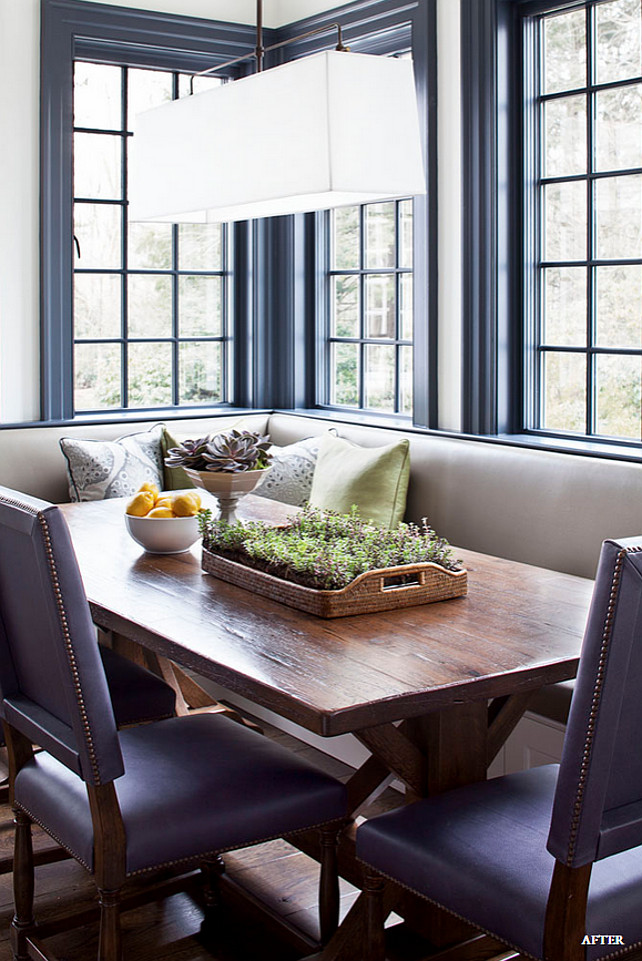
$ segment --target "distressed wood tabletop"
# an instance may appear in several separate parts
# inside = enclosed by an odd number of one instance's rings
[[[422,715],[451,705],[521,693],[574,676],[592,587],[588,580],[473,552],[454,549],[469,570],[469,589],[466,597],[396,611],[325,620],[295,610],[205,574],[200,566],[200,545],[181,555],[149,555],[128,536],[124,521],[124,501],[118,500],[63,505],[95,620],[100,626],[114,630],[319,734],[328,736]],[[243,516],[282,522],[292,510],[274,501],[248,495],[240,504]]]

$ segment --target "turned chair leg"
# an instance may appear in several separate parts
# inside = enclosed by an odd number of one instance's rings
[[[222,857],[219,855],[205,861],[201,868],[205,884],[204,891],[205,907],[208,912],[213,912],[219,910],[221,906],[220,879],[225,871],[225,864]]]
[[[365,897],[366,927],[366,935],[364,953],[364,961],[385,961],[385,937],[383,901],[383,895],[385,883],[383,879],[377,875],[368,875],[364,878],[363,893]]]
[[[99,889],[100,919],[99,947],[98,952],[98,961],[122,961],[122,947],[120,917],[120,889],[111,891]]]
[[[31,822],[27,815],[16,809],[14,813],[15,834],[14,845],[13,882],[15,913],[11,927],[10,939],[14,957],[20,961],[29,958],[26,942],[27,935],[34,926],[33,908],[34,900],[34,870]]]
[[[337,853],[338,834],[336,828],[321,828],[321,868],[319,894],[319,909],[321,944],[325,946],[337,929],[339,921],[339,887]]]

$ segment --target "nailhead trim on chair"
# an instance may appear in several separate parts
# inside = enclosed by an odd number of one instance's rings
[[[567,857],[565,862],[566,866],[572,867],[584,798],[584,794],[590,763],[594,737],[596,720],[601,698],[616,606],[624,560],[627,554],[642,552],[642,547],[623,548],[618,554],[614,570],[608,606],[605,619],[597,674],[583,754],[577,792],[573,812]]]
[[[101,780],[99,767],[95,752],[93,738],[79,680],[76,659],[70,634],[53,552],[47,520],[42,512],[38,512],[37,516],[43,533],[52,583],[58,609],[63,636],[69,660],[74,688],[80,712],[95,784],[100,784]]]
[[[319,822],[318,824],[306,826],[295,831],[291,831],[286,834],[275,834],[255,840],[242,842],[226,847],[222,847],[185,858],[172,860],[161,863],[145,868],[130,872],[126,876],[130,878],[161,869],[184,863],[196,862],[231,851],[239,850],[244,847],[249,847],[264,843],[281,838],[285,840],[298,834],[336,824],[338,829],[346,819],[336,819],[329,821]]]
[[[80,711],[94,780],[97,785],[101,783],[100,773],[95,753],[93,739],[79,682],[75,655],[70,635],[56,567],[53,555],[49,530],[46,518],[42,512],[18,500],[11,498],[1,497],[2,502],[27,512],[38,519],[44,538],[51,580],[60,619],[61,627],[71,669],[74,688]]]
[[[336,824],[337,829],[344,823],[345,819],[336,819],[332,821],[325,821],[283,834],[272,835],[256,840],[242,842],[229,847],[218,848],[184,858],[171,860],[153,865],[147,868],[140,869],[126,874],[127,879],[139,876],[165,868],[183,864],[195,863],[230,851],[239,850],[244,847],[253,846],[282,838],[286,840],[298,834]],[[39,825],[57,844],[65,850],[93,876],[94,872],[84,859],[78,855],[43,823],[36,817],[22,804],[15,802],[16,806],[27,815],[32,822]]]
[[[45,832],[49,836],[62,848],[68,852],[70,856],[83,866],[90,874],[93,874],[91,867],[55,834],[48,828],[23,805],[14,800],[14,805],[18,808],[34,823],[39,825]]]
[[[482,926],[472,923],[470,919],[447,907],[388,874],[358,858],[360,863],[366,867],[376,871],[376,873],[413,894],[438,907],[452,916],[474,927],[483,933],[503,943],[508,947],[518,952],[520,956],[530,958],[534,961],[542,961],[542,959],[530,954],[523,949],[501,937],[495,932]],[[600,957],[597,961],[610,961],[614,959],[624,957],[641,946],[641,940],[615,952]]]
[[[362,864],[371,870],[375,870],[377,874],[383,877],[413,894],[417,895],[427,902],[438,907],[452,916],[470,925],[485,934],[503,943],[509,948],[513,949],[521,955],[532,959],[532,961],[541,961],[541,959],[535,957],[512,943],[501,937],[496,933],[484,927],[473,923],[470,919],[447,907],[436,900],[427,896],[401,881],[360,859],[356,859]]]

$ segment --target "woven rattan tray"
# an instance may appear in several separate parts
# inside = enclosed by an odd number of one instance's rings
[[[330,618],[398,609],[463,596],[467,591],[467,570],[449,571],[433,563],[416,564],[371,571],[359,576],[343,590],[329,591],[317,590],[299,585],[256,570],[203,549],[202,566],[205,571],[221,579],[284,604],[324,618]],[[410,582],[399,584],[399,577],[410,578]]]

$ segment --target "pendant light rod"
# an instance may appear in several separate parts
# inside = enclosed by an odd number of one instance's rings
[[[338,21],[312,30],[280,42],[264,47],[263,42],[263,0],[257,0],[257,11],[256,44],[254,50],[242,56],[191,75],[190,80],[190,96],[193,92],[194,78],[211,75],[217,71],[233,66],[254,57],[257,63],[257,72],[261,72],[263,68],[263,62],[265,53],[284,47],[292,43],[307,39],[333,29],[337,30],[337,44],[334,50],[348,53],[350,48],[343,44],[342,28]]]
[[[265,51],[263,45],[263,0],[257,0],[257,12],[256,19],[257,23],[256,28],[256,40],[255,55],[257,64],[257,68],[256,72],[261,72],[263,69],[263,61]]]

